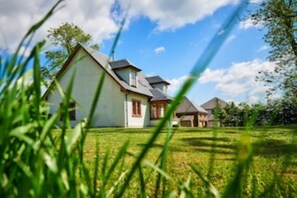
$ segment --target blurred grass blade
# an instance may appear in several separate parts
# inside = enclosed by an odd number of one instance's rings
[[[144,176],[141,165],[138,170],[139,170],[139,177],[140,187],[141,191],[140,189],[140,195],[138,196],[143,197],[147,197],[146,186],[146,184]]]
[[[120,161],[125,155],[127,151],[129,144],[129,142],[126,142],[119,150],[118,154],[116,155],[114,161],[113,159],[113,163],[110,166],[106,174],[105,175],[105,171],[102,173],[104,174],[103,178],[100,192],[99,197],[102,197],[104,192],[105,192],[105,186],[106,186],[108,181],[113,173],[115,172],[116,168],[116,166],[118,166]],[[105,158],[105,164],[107,163],[107,159],[109,158]]]
[[[99,79],[97,87],[94,95],[93,100],[88,118],[87,126],[86,127],[88,128],[92,126],[93,118],[96,108],[100,98],[100,96],[103,86],[106,74],[106,71],[104,70]],[[125,24],[128,12],[127,12],[122,21],[120,25],[120,27],[113,42],[111,50],[109,56],[110,57],[112,56],[115,50],[121,35],[123,28]],[[108,61],[105,66],[106,67],[108,67]]]
[[[66,143],[66,149],[69,155],[71,155],[72,151],[75,147],[75,146],[79,140],[80,136],[81,138],[82,131],[85,126],[85,123],[83,119],[82,121],[77,124],[70,135],[71,136],[67,138]]]
[[[196,173],[203,182],[208,190],[209,190],[214,197],[218,198],[220,197],[220,193],[219,192],[212,184],[213,183],[210,183],[208,179],[205,177],[203,175],[198,169],[193,166],[191,166],[192,170]]]
[[[157,166],[151,162],[147,160],[144,160],[144,164],[150,167],[158,173],[162,175],[162,176],[168,180],[173,180],[167,173],[162,170]]]
[[[182,100],[186,93],[206,68],[226,39],[232,28],[236,22],[238,15],[240,14],[247,2],[246,0],[242,0],[237,6],[234,12],[230,17],[223,25],[221,29],[217,32],[196,63],[191,71],[190,76],[186,81],[178,92],[174,99],[168,107],[163,118],[159,123],[154,132],[141,152],[131,168],[128,174],[124,184],[119,192],[118,196],[122,196],[127,188],[134,173],[139,166],[141,162],[159,135],[163,127],[165,127],[168,122],[172,116],[175,110]]]

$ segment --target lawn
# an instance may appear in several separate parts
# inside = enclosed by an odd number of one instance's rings
[[[297,158],[296,127],[276,127],[274,128],[259,128],[247,130],[238,128],[200,129],[196,128],[180,128],[174,129],[174,135],[170,142],[166,171],[168,178],[166,186],[172,192],[179,193],[181,186],[186,185],[186,181],[190,179],[190,187],[193,191],[195,196],[200,196],[205,195],[206,191],[205,184],[201,179],[193,170],[191,166],[196,167],[214,186],[221,194],[225,190],[227,185],[232,179],[240,162],[241,152],[239,142],[242,142],[243,136],[248,141],[252,147],[253,151],[252,161],[246,172],[245,179],[241,185],[244,194],[251,197],[256,187],[258,196],[273,196],[277,197],[282,196],[287,197],[288,195],[297,196]],[[122,181],[116,181],[120,174],[129,169],[137,156],[146,144],[154,129],[153,128],[141,129],[100,128],[98,129],[91,129],[88,133],[84,147],[85,163],[91,168],[95,165],[96,153],[96,148],[98,145],[99,157],[99,170],[102,172],[110,166],[116,155],[125,142],[129,142],[128,152],[111,176],[115,178],[108,185],[110,189],[116,183]],[[147,195],[153,195],[157,176],[157,169],[152,167],[149,162],[156,163],[161,152],[166,138],[166,131],[164,131],[153,145],[142,163]],[[139,195],[139,186],[140,180],[137,173],[125,195],[135,197]],[[248,137],[242,135],[248,133]]]

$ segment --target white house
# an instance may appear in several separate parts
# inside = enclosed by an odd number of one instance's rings
[[[101,94],[98,101],[92,123],[93,127],[144,127],[156,124],[159,119],[163,117],[168,104],[172,98],[166,94],[169,83],[158,76],[146,78],[139,68],[134,65],[126,59],[122,60],[112,61],[105,55],[88,47],[79,44],[58,73],[56,79],[63,90],[66,90],[71,79],[74,75],[74,81],[70,106],[73,110],[69,112],[72,127],[82,119],[88,117],[97,85],[102,73],[106,72],[105,80],[103,86]],[[60,108],[62,98],[54,82],[45,93],[44,97],[50,105],[50,113],[52,114]]]

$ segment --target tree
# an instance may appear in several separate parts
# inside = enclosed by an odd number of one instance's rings
[[[269,71],[262,71],[258,78],[258,80],[264,81],[271,89],[269,89],[268,95],[272,94],[280,90],[284,92],[287,97],[297,92],[297,45],[296,41],[297,33],[297,28],[296,24],[297,20],[297,0],[264,0],[259,5],[258,9],[251,14],[251,17],[255,23],[259,23],[263,25],[267,28],[267,32],[264,37],[265,42],[270,45],[271,49],[268,59],[276,64],[275,70]]]
[[[98,44],[93,44],[93,39],[91,35],[84,32],[81,28],[76,25],[68,23],[64,23],[57,28],[53,28],[49,29],[47,37],[51,43],[54,47],[54,49],[45,52],[47,58],[50,63],[46,66],[41,68],[41,73],[42,77],[46,84],[47,84],[51,81],[60,69],[63,64],[67,58],[73,51],[78,43],[86,45],[96,50],[100,49]]]

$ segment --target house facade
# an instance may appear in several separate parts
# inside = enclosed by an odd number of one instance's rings
[[[208,124],[208,112],[204,109],[198,105],[189,100],[187,97],[184,97],[177,109],[176,111],[176,115],[179,119],[180,124],[181,126],[192,127],[206,127]]]
[[[105,74],[104,83],[97,104],[92,122],[92,127],[145,127],[155,125],[162,118],[167,107],[171,100],[171,97],[167,95],[167,86],[170,84],[158,76],[152,77],[145,77],[139,68],[126,59],[122,60],[112,61],[105,55],[88,47],[79,44],[58,73],[56,79],[57,84],[53,83],[45,93],[44,97],[50,105],[50,115],[59,110],[62,99],[62,95],[59,90],[66,90],[73,77],[73,80],[69,117],[72,126],[74,126],[82,119],[88,117],[96,90],[101,76]]]
[[[225,108],[227,104],[228,103],[223,100],[219,98],[215,97],[201,105],[201,107],[205,109],[208,113],[208,127],[212,127],[216,126],[219,127],[223,125],[218,121],[220,120],[215,120],[214,109],[218,107],[221,108]]]

